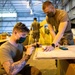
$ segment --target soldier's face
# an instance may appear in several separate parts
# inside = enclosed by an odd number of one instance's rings
[[[44,13],[49,17],[53,17],[54,15],[54,7],[51,5],[47,6],[44,10]]]

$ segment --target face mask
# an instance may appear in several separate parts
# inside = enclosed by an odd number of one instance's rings
[[[50,12],[48,13],[47,14],[48,17],[53,17],[54,15],[54,13],[52,12]]]
[[[20,37],[20,39],[15,41],[17,42],[15,43],[23,43],[26,39],[26,37]]]

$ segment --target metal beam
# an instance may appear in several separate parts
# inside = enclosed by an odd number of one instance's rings
[[[20,20],[14,21],[16,20],[9,20],[11,21],[7,20],[3,20],[0,22],[16,22],[21,21],[21,22],[25,21],[23,22],[27,21],[25,22],[34,21],[32,20]],[[43,20],[38,20],[41,21]]]

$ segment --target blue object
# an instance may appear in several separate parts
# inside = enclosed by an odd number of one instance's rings
[[[67,50],[69,49],[63,46],[58,47],[63,50]]]

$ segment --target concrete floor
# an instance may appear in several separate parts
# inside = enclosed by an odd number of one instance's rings
[[[27,63],[31,65],[32,66],[34,66],[39,69],[42,73],[42,75],[57,75],[57,69],[55,64],[55,60],[53,59],[34,59],[36,60],[33,59],[34,55],[34,51],[31,57],[28,61]]]

